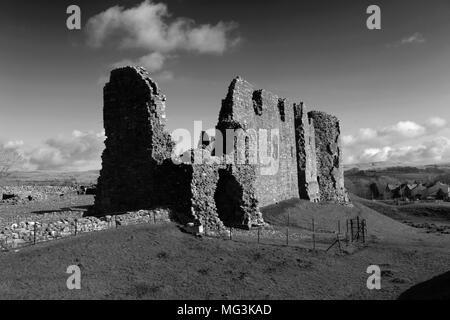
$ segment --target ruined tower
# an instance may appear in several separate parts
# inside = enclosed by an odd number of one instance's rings
[[[320,192],[317,177],[317,162],[315,136],[315,131],[312,119],[309,119],[304,105],[301,103],[299,104],[294,104],[295,124],[295,134],[297,158],[298,186],[300,198],[316,202],[320,201]]]
[[[102,155],[102,167],[99,178],[95,203],[95,213],[114,212],[127,210],[147,208],[160,203],[160,195],[158,187],[158,168],[164,160],[170,157],[173,146],[170,135],[165,131],[165,97],[154,82],[143,68],[135,67],[126,67],[112,70],[109,81],[104,88],[104,125],[106,137],[105,144],[105,149]]]
[[[340,137],[340,126],[338,118],[321,111],[309,111],[308,116],[314,126],[315,132],[315,139],[317,162],[317,174],[320,192],[320,197],[321,201],[330,201],[342,203],[348,202],[348,196],[344,186],[344,172],[342,160],[342,149]]]

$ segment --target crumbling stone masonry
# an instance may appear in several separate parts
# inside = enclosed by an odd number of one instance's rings
[[[316,152],[317,162],[317,178],[319,185],[321,201],[349,202],[348,196],[344,186],[344,179],[342,157],[342,148],[340,140],[340,126],[339,121],[335,116],[319,111],[309,111],[308,116],[314,125],[315,135]]]
[[[212,139],[203,133],[197,149],[186,152],[182,158],[172,154],[173,146],[170,135],[165,131],[165,97],[143,68],[137,67],[127,67],[113,70],[109,81],[104,88],[104,123],[106,136],[105,147],[102,157],[103,164],[98,183],[94,214],[99,215],[164,206],[172,207],[175,218],[184,223],[192,222],[210,228],[222,229],[223,225],[246,228],[263,223],[259,207],[294,198],[322,201],[348,202],[343,183],[339,121],[334,117],[317,111],[307,112],[303,104],[297,104],[264,90],[257,90],[248,82],[238,77],[232,81],[223,100],[216,129],[222,133]],[[198,160],[178,163],[175,159]]]
[[[317,177],[317,162],[316,153],[315,132],[312,118],[309,119],[303,103],[298,104],[294,104],[295,124],[295,132],[297,156],[298,186],[300,198],[310,200],[317,203],[320,199],[320,192]]]
[[[158,167],[163,161],[171,156],[173,145],[170,135],[165,131],[165,97],[143,68],[133,67],[118,68],[111,72],[110,81],[104,86],[104,125],[106,137],[105,143],[106,147],[102,156],[102,167],[99,178],[95,206],[96,212],[107,212],[122,211],[152,207],[161,203],[161,195],[158,181],[156,179]]]
[[[241,131],[237,136],[238,163],[246,163],[242,158],[246,156],[242,150],[246,149],[244,137],[248,137],[249,145],[256,146],[256,150],[251,150],[251,153],[256,153],[257,165],[253,188],[260,207],[284,200],[299,197],[297,170],[296,148],[294,122],[294,110],[291,103],[284,99],[280,99],[270,92],[263,90],[255,90],[251,84],[237,76],[230,85],[227,96],[222,102],[217,129],[221,131],[225,141],[223,151],[228,154],[228,150],[233,150],[233,143],[226,137],[226,129],[232,129]],[[271,157],[267,159],[272,163],[265,163],[264,154]],[[263,141],[267,142],[264,146]]]

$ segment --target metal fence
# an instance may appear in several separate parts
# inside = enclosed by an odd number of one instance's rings
[[[341,230],[341,221],[337,221],[335,230],[330,230],[319,224],[313,219],[311,219],[311,224],[302,226],[269,226],[259,227],[248,230],[237,228],[228,227],[225,232],[218,229],[205,229],[205,236],[240,242],[253,243],[264,245],[289,246],[309,249],[312,251],[330,251],[332,248],[341,252],[349,245],[361,244],[365,245],[367,242],[367,224],[365,219],[358,218],[344,220],[346,228]]]
[[[365,244],[367,240],[367,227],[366,220],[358,218],[345,220],[345,230],[341,229],[341,221],[337,221],[335,230],[329,230],[312,219],[310,225],[298,226],[274,226],[268,225],[247,230],[230,227],[224,229],[204,229],[203,236],[246,243],[256,243],[262,245],[287,246],[308,249],[314,252],[319,251],[329,251],[333,249],[342,252],[347,245],[358,243]],[[104,220],[92,222],[79,223],[81,219],[65,219],[68,223],[62,225],[57,221],[20,221],[27,225],[27,235],[19,239],[15,236],[7,236],[0,240],[0,249],[4,251],[15,250],[43,242],[52,241],[75,236],[86,233],[118,228],[122,226],[165,223],[169,220],[149,211],[149,215],[142,216],[138,219],[121,220],[121,215],[113,215],[109,221]],[[55,224],[60,226],[55,228]]]

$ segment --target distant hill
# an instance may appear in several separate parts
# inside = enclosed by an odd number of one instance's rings
[[[346,171],[354,169],[363,170],[382,170],[387,168],[406,167],[416,168],[420,169],[433,168],[439,168],[446,169],[450,170],[450,163],[430,164],[422,165],[418,165],[414,163],[401,162],[389,161],[385,161],[381,162],[360,163],[352,164],[344,164],[344,170]]]
[[[0,185],[69,185],[74,183],[83,184],[87,184],[96,183],[99,174],[99,170],[91,170],[89,171],[72,171],[74,172],[66,171],[14,171],[6,178],[0,180]]]

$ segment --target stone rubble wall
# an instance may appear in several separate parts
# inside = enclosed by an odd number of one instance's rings
[[[69,215],[64,217],[53,216],[37,217],[30,218],[27,220],[18,220],[15,222],[0,220],[0,249],[7,249],[19,247],[25,245],[46,241],[50,241],[82,233],[98,231],[129,225],[144,223],[161,223],[170,221],[171,211],[167,209],[162,208],[149,211],[147,210],[142,210],[135,212],[128,212],[124,214],[115,216],[105,216],[101,218],[93,217],[81,217],[82,213]]]
[[[157,84],[152,80],[144,69],[137,67],[126,67],[113,70],[109,80],[104,89],[104,123],[106,138],[105,143],[106,147],[102,156],[102,167],[98,183],[95,204],[95,215],[128,210],[135,210],[153,207],[161,202],[161,191],[159,187],[160,182],[156,179],[158,170],[163,161],[171,156],[173,145],[170,135],[166,132],[165,127],[166,118],[165,113],[165,97],[158,88]]]
[[[296,142],[297,162],[298,182],[299,194],[300,198],[316,202],[320,201],[320,194],[319,185],[317,179],[317,163],[315,139],[315,130],[311,120],[308,117],[306,107],[301,103],[299,104],[294,104],[295,124],[295,134]]]
[[[2,200],[2,195],[17,195],[19,200],[24,200],[28,201],[28,196],[31,196],[33,201],[40,201],[48,199],[50,197],[60,196],[61,195],[76,194],[77,188],[74,186],[28,186],[24,185],[22,186],[0,186],[0,203]]]
[[[217,129],[223,132],[225,143],[224,152],[232,150],[233,142],[226,138],[226,129],[239,129],[250,136],[252,131],[258,133],[256,144],[257,164],[256,177],[254,188],[260,206],[264,206],[272,203],[297,197],[299,196],[297,177],[297,166],[295,148],[294,112],[292,103],[265,90],[257,90],[249,83],[238,76],[231,83],[226,97],[222,102]],[[260,129],[266,130],[267,148],[264,152],[275,159],[273,174],[268,174],[269,165],[261,158],[258,150],[263,149],[258,142],[260,138]],[[236,148],[238,152],[246,147],[241,144]]]
[[[321,201],[330,201],[340,203],[349,203],[348,195],[344,186],[344,175],[342,149],[340,135],[340,127],[339,120],[335,116],[319,111],[309,111],[308,116],[312,121],[315,131],[315,136],[318,176],[318,180],[320,191],[320,197]]]

